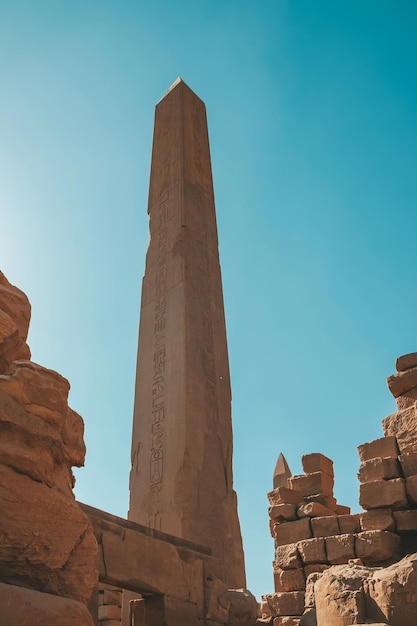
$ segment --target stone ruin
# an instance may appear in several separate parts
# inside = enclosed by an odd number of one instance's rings
[[[383,420],[384,438],[359,446],[360,503],[365,511],[353,515],[333,497],[333,462],[319,452],[302,457],[304,474],[294,477],[281,454],[274,472],[273,490],[269,494],[270,530],[276,544],[273,570],[275,593],[263,597],[260,606],[246,588],[242,545],[231,470],[230,386],[208,139],[204,105],[180,79],[157,105],[149,200],[151,238],[143,284],[132,451],[128,520],[74,501],[72,467],[84,464],[83,420],[68,405],[69,383],[62,376],[33,362],[26,342],[31,309],[27,297],[0,272],[0,626],[293,626],[343,626],[353,624],[412,626],[417,625],[417,353],[397,359],[397,372],[387,383],[397,402],[398,412]]]

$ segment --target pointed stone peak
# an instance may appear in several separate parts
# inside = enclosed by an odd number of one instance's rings
[[[273,478],[273,485],[274,489],[281,486],[287,487],[287,479],[292,475],[291,471],[283,454],[280,452],[275,468]]]
[[[159,101],[158,104],[163,100],[173,91],[177,88],[180,87],[184,87],[194,94],[197,99],[201,100],[185,82],[181,77],[178,77],[169,88]]]

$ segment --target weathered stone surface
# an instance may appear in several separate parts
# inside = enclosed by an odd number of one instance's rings
[[[277,522],[281,522],[293,520],[297,520],[297,510],[296,505],[292,504],[280,504],[269,507],[268,512],[271,519]]]
[[[338,518],[335,516],[325,516],[311,519],[311,524],[314,537],[325,537],[338,534],[340,533],[338,522]]]
[[[366,564],[379,564],[391,561],[397,556],[400,546],[400,540],[399,536],[391,532],[374,530],[365,531],[356,535],[355,544],[355,550],[357,557],[361,559]]]
[[[331,459],[320,453],[310,453],[312,454],[302,455],[302,464],[303,470],[305,474],[309,474],[321,471],[326,474],[333,478],[334,476],[333,462]]]
[[[398,357],[396,361],[396,368],[397,372],[402,372],[412,368],[417,367],[417,352],[414,352]]]
[[[407,495],[410,502],[414,504],[417,504],[417,476],[410,476],[405,479],[405,483]]]
[[[299,552],[298,553],[297,543],[291,543],[293,544],[281,545],[276,545],[275,550],[275,558],[274,567],[282,569],[290,569],[299,568],[302,564]]]
[[[315,602],[318,626],[346,626],[366,621],[365,601],[365,595],[362,586],[363,578],[366,574],[366,569],[342,565],[336,565],[327,570],[319,577],[314,586]]]
[[[397,373],[387,378],[387,383],[390,391],[393,395],[396,398],[408,392],[409,390],[417,387],[417,366]]]
[[[417,531],[417,508],[412,510],[393,511],[393,515],[397,531]]]
[[[304,518],[293,522],[289,522],[277,525],[274,526],[274,532],[276,544],[281,545],[295,543],[301,540],[311,538],[312,534],[310,524],[310,518]]]
[[[280,617],[275,617],[273,622],[273,626],[299,626],[300,624],[300,618],[293,616],[284,616]]]
[[[345,505],[336,504],[335,511],[335,512],[338,516],[345,515],[349,515],[351,512],[351,508]]]
[[[385,433],[386,436],[358,446],[358,452],[361,463],[363,463],[372,459],[380,457],[384,458],[389,457],[396,458],[399,453],[396,437],[393,435],[388,435]]]
[[[0,583],[0,623],[5,626],[93,626],[93,620],[87,608],[83,603],[54,595],[12,585]]]
[[[274,568],[274,580],[275,592],[299,591],[305,589],[305,580],[304,571],[302,568],[294,569],[286,569]]]
[[[310,564],[325,563],[327,562],[327,558],[325,546],[324,538],[314,538],[306,540],[300,541],[298,544],[298,549],[303,562],[306,565]]]
[[[114,605],[102,605],[98,607],[98,618],[100,621],[105,620],[120,620],[121,616],[121,607]]]
[[[314,573],[314,574],[321,573],[330,567],[330,565],[329,564],[321,563],[317,563],[313,564],[305,565],[304,570],[305,575],[306,579],[307,580],[310,575]]]
[[[298,616],[302,614],[304,610],[304,591],[295,591],[293,592],[288,592],[276,593],[269,595],[263,596],[263,600],[267,602],[272,611],[272,615],[277,616]]]
[[[388,508],[383,508],[381,509],[376,509],[370,510],[360,514],[361,524],[361,528],[363,531],[372,530],[386,530],[388,531],[395,530],[395,523],[393,515],[392,510]]]
[[[383,569],[376,569],[368,580],[368,591],[373,612],[369,617],[383,618],[391,626],[415,626],[417,613],[417,555],[413,554],[406,557],[397,563]]]
[[[149,195],[150,238],[142,294],[131,459],[129,520],[211,547],[217,566],[215,574],[231,588],[245,588],[244,558],[232,474],[231,392],[214,201],[205,105],[179,78],[156,106]]]
[[[354,545],[355,543],[355,536],[351,534],[344,534],[342,535],[338,535],[326,537],[325,541],[327,557],[328,561],[333,565],[345,563],[356,557]]]
[[[304,497],[304,501],[308,503],[313,502],[317,502],[325,506],[333,512],[335,513],[338,506],[336,500],[333,495],[328,495],[321,493],[315,494]]]
[[[258,605],[256,598],[248,590],[242,589],[236,590],[229,590],[230,605],[228,619],[226,623],[229,626],[253,626],[256,620],[257,615]]]
[[[363,462],[360,466],[358,474],[358,478],[361,483],[364,483],[401,477],[401,470],[397,458],[387,457],[383,458],[379,457]]]
[[[411,389],[402,395],[396,398],[396,403],[398,411],[402,411],[406,409],[411,407],[415,407],[417,400],[417,386],[416,388]]]
[[[75,502],[57,491],[16,472],[9,467],[0,464],[0,501],[2,505],[2,513],[0,517],[0,578],[5,583],[30,586],[37,590],[67,597],[84,602],[88,601],[97,580],[95,565],[97,546],[89,520]]]
[[[13,321],[18,329],[20,337],[24,340],[27,338],[31,314],[31,307],[26,294],[15,286],[11,285],[3,273],[0,270],[0,310],[4,311]]]
[[[275,468],[273,478],[273,485],[274,489],[281,486],[287,487],[287,479],[291,476],[291,472],[287,462],[283,454],[280,452]]]
[[[398,442],[398,446],[401,453],[402,454],[410,452],[417,452],[417,408],[415,404],[414,405],[389,416],[382,421],[383,430],[386,437],[391,436],[395,436]]]
[[[395,508],[407,506],[407,497],[405,489],[405,481],[401,477],[396,479],[376,481],[360,484],[360,490],[359,501],[361,506],[365,509],[374,509],[388,507]]]
[[[287,480],[290,487],[301,492],[303,496],[308,496],[320,493],[331,496],[333,495],[333,491],[334,481],[333,477],[319,471],[310,474],[293,476]]]
[[[297,510],[297,514],[299,518],[306,517],[321,517],[325,516],[334,515],[336,514],[330,509],[326,507],[318,502],[311,502],[300,505]]]
[[[30,360],[30,351],[28,346],[22,337],[20,336],[18,328],[12,318],[0,308],[0,374],[4,374],[7,373],[11,363],[17,360]]]
[[[417,452],[413,452],[405,453],[399,456],[399,459],[402,471],[405,477],[414,476],[412,475],[417,475]]]
[[[343,515],[338,515],[337,517],[339,528],[341,534],[349,534],[349,533],[353,534],[360,531],[360,520],[358,514],[345,514]]]
[[[267,494],[268,499],[271,505],[292,504],[297,505],[303,502],[303,496],[300,491],[294,489],[283,487],[278,487],[272,491]]]

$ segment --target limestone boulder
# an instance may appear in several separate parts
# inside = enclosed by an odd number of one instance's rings
[[[11,585],[0,583],[0,622],[2,626],[93,626],[93,620],[86,606],[80,602],[33,590]]]
[[[0,501],[2,505],[2,513],[0,517],[0,579],[5,583],[27,587],[40,591],[70,598],[87,603],[97,580],[97,574],[95,564],[97,545],[89,519],[81,510],[75,501],[63,495],[59,491],[14,470],[6,465],[0,465]]]

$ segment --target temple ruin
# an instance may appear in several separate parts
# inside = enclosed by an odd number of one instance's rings
[[[150,239],[143,282],[132,439],[129,512],[126,520],[74,500],[72,467],[84,465],[83,419],[68,406],[69,382],[57,373],[32,362],[26,339],[30,320],[30,306],[27,296],[0,274],[0,626],[294,626],[347,626],[351,624],[410,626],[417,625],[417,353],[398,358],[397,373],[387,379],[399,411],[383,420],[383,438],[359,446],[360,503],[364,512],[357,514],[335,500],[333,462],[318,452],[302,456],[303,475],[293,476],[284,456],[279,454],[269,498],[270,533],[274,539],[273,566],[274,594],[264,595],[260,604],[245,587],[244,558],[232,474],[232,436],[230,379],[206,116],[203,102],[179,78],[156,106],[149,199]]]

